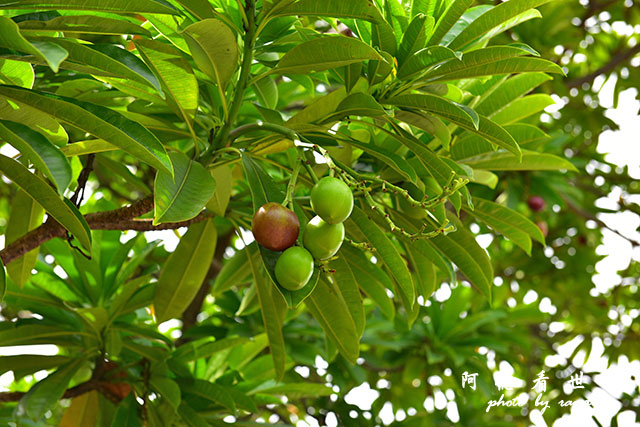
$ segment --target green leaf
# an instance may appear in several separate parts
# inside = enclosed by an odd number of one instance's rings
[[[259,273],[258,266],[253,260],[249,253],[247,259],[255,282],[262,315],[263,322],[268,339],[276,375],[278,381],[282,379],[285,371],[286,355],[284,340],[282,329],[284,316],[284,304],[278,304],[274,301],[281,298],[278,292],[274,292],[275,288]]]
[[[455,0],[450,2],[447,8],[438,20],[432,35],[428,41],[429,45],[437,45],[442,39],[456,23],[459,19],[472,4],[474,0]]]
[[[323,278],[318,284],[305,303],[308,309],[343,356],[352,363],[355,363],[359,355],[359,336],[348,308],[342,298],[338,297],[338,293],[333,286]]]
[[[8,121],[0,120],[0,137],[17,149],[54,183],[61,195],[70,183],[72,178],[71,167],[65,156],[59,148],[50,142],[41,134],[19,123]]]
[[[532,73],[519,74],[512,77],[503,82],[494,90],[490,92],[487,96],[483,96],[474,108],[478,113],[490,117],[496,112],[508,105],[516,99],[530,91],[541,84],[553,78],[543,73]]]
[[[482,169],[502,171],[531,170],[569,170],[577,172],[577,168],[568,160],[546,153],[539,153],[527,150],[522,150],[522,158],[521,162],[516,161],[510,154],[502,150],[498,150],[500,151],[483,154],[469,158],[459,160],[460,163],[466,164],[476,169]]]
[[[506,74],[528,72],[543,72],[561,74],[565,75],[563,69],[551,61],[538,58],[520,57],[513,57],[475,66],[472,66],[454,71],[447,72],[445,68],[439,68],[425,76],[425,79],[430,82],[436,82],[457,80],[483,76],[499,75]],[[489,50],[489,47],[481,50],[482,51]],[[468,54],[463,57],[463,63],[464,61]]]
[[[420,14],[413,19],[404,33],[396,56],[399,64],[404,64],[406,60],[412,56],[416,52],[424,48],[426,41],[431,35],[435,21],[434,21],[433,17]]]
[[[198,215],[214,193],[216,187],[216,183],[210,174],[199,162],[191,160],[183,153],[174,152],[169,155],[174,167],[174,177],[163,171],[158,171],[154,184],[154,225],[162,223],[186,221]]]
[[[191,225],[186,233],[181,239],[175,251],[168,257],[155,287],[154,307],[158,323],[180,316],[190,303],[203,283],[210,266],[214,253],[217,241],[217,233],[215,225],[211,219]]]
[[[112,144],[154,167],[169,173],[173,172],[171,162],[164,148],[158,139],[144,127],[113,110],[97,105],[51,94],[9,86],[0,85],[0,96],[22,103],[48,114]],[[26,124],[23,120],[19,122]]]
[[[48,42],[37,42],[31,43],[24,38],[20,33],[18,25],[12,20],[6,16],[0,16],[0,47],[12,49],[26,54],[33,55],[40,59],[45,61],[53,71],[57,73],[61,62],[67,58],[68,52],[56,43]],[[0,9],[2,9],[3,5],[0,5]]]
[[[540,6],[550,0],[516,0],[509,2],[504,2],[494,7],[486,12],[476,19],[455,38],[449,43],[449,47],[456,50],[460,49],[504,22],[528,10]]]
[[[176,412],[181,400],[181,389],[175,381],[164,375],[154,375],[152,374],[149,380],[149,384],[150,388],[165,399]]]
[[[5,244],[7,245],[13,242],[41,224],[43,219],[44,211],[40,205],[23,190],[19,190],[13,198],[11,206],[11,211],[7,225],[5,239]],[[16,259],[7,265],[7,273],[16,284],[21,287],[25,284],[31,275],[37,260],[39,248],[37,248]]]
[[[374,117],[384,115],[385,111],[382,107],[371,95],[360,92],[356,92],[349,95],[338,104],[336,112],[329,117],[326,121],[338,120],[341,118],[352,115],[357,116],[361,116]]]
[[[28,89],[32,88],[35,80],[35,74],[32,65],[25,62],[7,59],[0,59],[0,83],[23,87]]]
[[[92,426],[97,424],[99,413],[98,391],[94,390],[76,397],[71,400],[71,405],[66,409],[58,427]]]
[[[134,43],[144,60],[153,71],[161,84],[169,105],[179,112],[184,119],[194,136],[194,143],[197,143],[192,126],[193,119],[198,105],[198,83],[190,65],[179,50],[167,44],[152,40],[138,40]]]
[[[106,1],[100,0],[48,0],[44,1],[36,0],[20,0],[19,5],[14,2],[0,4],[0,9],[16,9],[16,5],[21,9],[42,9],[75,10],[99,11],[112,12],[143,13],[171,14],[177,14],[177,11],[164,2],[152,0],[137,0],[133,2],[129,0],[110,0]]]
[[[239,345],[243,345],[249,341],[249,339],[245,337],[227,337],[212,342],[210,341],[204,343],[190,342],[179,347],[173,354],[173,358],[179,359],[184,362],[189,362],[200,359],[204,359],[223,351],[231,349]]]
[[[0,301],[1,303],[4,298],[4,296],[6,292],[6,274],[4,265],[1,258],[0,259]]]
[[[390,239],[386,236],[385,232],[358,207],[354,205],[354,209],[349,220],[347,220],[347,230],[357,230],[364,235],[366,239],[376,250],[376,256],[380,260],[389,268],[392,276],[407,297],[412,308],[415,301],[414,286],[406,263]]]
[[[477,289],[491,301],[492,297],[491,289],[493,278],[493,269],[486,251],[479,246],[474,237],[453,213],[448,212],[448,218],[456,227],[456,231],[445,235],[439,235],[427,241],[440,251],[457,266],[460,270]]]
[[[223,166],[225,165],[210,169],[210,173],[216,183],[216,187],[212,197],[206,204],[206,208],[211,211],[220,216],[224,216],[230,199],[233,183],[232,170],[227,166]]]
[[[391,168],[412,183],[416,183],[417,179],[416,173],[412,166],[402,157],[390,151],[370,143],[363,143],[351,138],[348,143],[363,150],[370,155],[382,161],[387,166]]]
[[[548,94],[533,94],[517,99],[501,110],[492,116],[492,120],[501,125],[512,124],[532,115],[540,112],[549,106],[555,104],[555,102]]]
[[[357,39],[341,36],[326,36],[304,42],[295,46],[280,59],[277,66],[273,71],[280,74],[307,74],[313,71],[322,71],[368,60],[384,61],[383,57],[370,46]]]
[[[338,258],[330,263],[331,268],[335,270],[330,279],[337,285],[333,287],[338,289],[342,298],[346,305],[352,318],[359,337],[363,334],[365,323],[365,312],[358,284],[360,279],[356,270],[340,253]]]
[[[87,251],[91,252],[91,236],[86,223],[83,218],[78,218],[75,213],[48,184],[41,179],[34,175],[25,167],[20,163],[0,154],[0,170],[12,181],[39,203],[47,212],[50,215],[79,240],[82,245]]]
[[[535,239],[544,245],[544,236],[538,226],[521,214],[511,209],[491,201],[477,198],[473,198],[473,203],[474,207],[472,211],[468,206],[462,206],[469,214],[474,216],[505,236],[523,249],[529,256],[531,252],[531,238]]]
[[[116,35],[127,34],[151,36],[148,30],[137,24],[123,20],[99,16],[87,15],[78,15],[60,16],[47,20],[38,20],[37,14],[33,14],[35,19],[22,21],[18,23],[21,32],[36,32],[49,31],[76,32],[88,34]]]
[[[274,79],[270,76],[265,76],[253,84],[252,87],[261,105],[266,108],[272,109],[272,110],[276,108],[278,100],[278,92],[277,85]]]
[[[404,245],[407,255],[413,270],[413,276],[416,287],[420,295],[422,295],[425,301],[429,299],[436,289],[436,277],[434,265],[429,259],[423,255],[410,243]]]
[[[183,33],[197,67],[211,79],[224,88],[236,70],[238,63],[238,49],[236,41],[236,36],[230,28],[220,20],[209,18],[190,25],[186,28]]]
[[[59,366],[66,362],[70,361],[71,358],[67,356],[51,356],[41,355],[19,354],[21,355],[5,356],[0,357],[0,375],[10,371],[16,372],[20,371],[24,373],[29,374],[42,370],[48,370]]]
[[[402,64],[398,70],[397,77],[402,80],[410,78],[425,72],[430,68],[449,60],[456,59],[460,60],[461,56],[449,48],[441,46],[430,46],[416,52],[412,55]]]
[[[314,398],[312,397],[328,396],[333,393],[331,388],[323,384],[304,382],[298,383],[288,383],[270,386],[265,388],[260,388],[259,392],[268,394],[283,395],[291,399],[298,399],[307,397]]]
[[[395,112],[395,118],[422,130],[439,139],[446,150],[449,150],[451,138],[451,134],[447,126],[437,117],[409,111],[399,110]]]
[[[0,346],[5,346],[24,345],[38,343],[44,340],[51,340],[57,337],[63,337],[78,336],[78,331],[65,329],[55,326],[47,326],[35,324],[29,324],[0,330]]]
[[[374,302],[388,319],[392,320],[395,316],[395,307],[386,290],[393,290],[393,283],[386,273],[373,263],[360,251],[346,244],[340,250],[340,256],[347,258],[345,261],[358,279],[357,283]]]
[[[453,103],[440,97],[424,94],[413,94],[409,95],[402,95],[391,99],[387,102],[395,105],[420,109],[441,117],[446,119],[472,132],[476,133],[491,142],[508,150],[519,159],[521,154],[518,144],[508,132],[488,118],[481,116],[478,117],[478,126],[473,121],[469,107],[462,108],[462,105]]]
[[[138,419],[137,404],[135,398],[134,393],[130,393],[123,401],[121,401],[116,410],[110,427],[139,427],[141,426],[139,418]]]
[[[225,262],[214,283],[211,291],[212,295],[216,296],[220,295],[240,283],[249,276],[250,272],[248,268],[247,251],[241,250],[235,253],[232,258],[231,258]],[[249,251],[254,258],[255,262],[259,262],[260,253],[255,242],[249,245]]]
[[[61,399],[71,380],[76,373],[85,362],[84,358],[78,357],[64,365],[33,386],[22,398],[18,404],[17,409],[18,413],[25,414],[33,420],[40,421],[48,410]]]
[[[99,139],[91,139],[93,140],[79,141],[75,142],[71,144],[66,145],[60,149],[67,157],[71,157],[84,155],[94,153],[99,153],[104,152],[113,151],[119,148],[103,140]]]
[[[212,402],[223,406],[233,412],[237,409],[233,398],[229,395],[227,387],[204,380],[196,379],[192,382],[184,382],[180,384],[183,392],[194,395]]]
[[[321,1],[311,0],[301,0],[278,10],[272,16],[272,18],[291,15],[342,18],[349,18],[360,19],[375,23],[382,22],[383,18],[373,1],[367,0],[351,0],[347,1],[339,0],[325,0]]]

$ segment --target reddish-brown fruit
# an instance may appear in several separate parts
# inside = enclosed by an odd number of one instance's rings
[[[282,251],[294,245],[299,234],[300,225],[297,217],[294,212],[290,210],[278,203],[272,202],[268,202],[259,208],[253,216],[252,227],[253,234],[257,242],[265,248],[275,251]]]
[[[121,400],[125,398],[131,391],[130,385],[123,380],[127,378],[127,374],[119,368],[117,364],[111,361],[107,361],[104,365],[104,377],[105,381],[101,384],[109,393]],[[115,373],[109,373],[113,370],[119,371]]]
[[[546,238],[548,234],[548,226],[546,222],[544,221],[540,221],[536,223],[536,224],[541,231],[544,237]]]
[[[539,196],[531,196],[528,201],[528,205],[530,209],[536,212],[542,211],[543,210],[545,206],[545,202],[543,198]]]

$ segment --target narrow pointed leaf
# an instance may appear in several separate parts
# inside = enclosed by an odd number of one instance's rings
[[[474,0],[454,0],[449,5],[436,24],[434,31],[428,42],[430,46],[439,44],[442,39],[456,23],[458,20],[472,4]]]
[[[32,88],[35,80],[35,74],[32,65],[25,62],[7,59],[0,59],[0,83],[23,87],[28,89]]]
[[[551,77],[543,73],[523,73],[514,76],[500,84],[499,87],[494,90],[487,96],[482,97],[478,104],[473,107],[478,113],[490,117],[494,113],[500,110],[512,102],[546,81],[551,80]]]
[[[383,18],[376,6],[375,3],[369,0],[351,0],[347,1],[339,0],[325,0],[321,1],[313,0],[300,0],[290,5],[280,9],[272,17],[289,16],[293,15],[302,16],[322,16],[338,18],[349,18],[360,19],[375,23],[382,22]]]
[[[368,242],[375,248],[377,253],[382,261],[390,270],[391,274],[405,294],[412,307],[415,300],[414,287],[411,276],[405,261],[401,256],[392,242],[386,235],[384,231],[362,211],[359,207],[355,206],[351,216],[347,223],[347,230],[353,229],[357,230],[364,235]]]
[[[86,250],[91,251],[91,237],[86,223],[82,217],[78,218],[74,212],[52,188],[41,179],[34,175],[25,167],[20,163],[5,156],[0,156],[0,171],[42,206],[47,212],[50,215],[79,240],[82,245]]]
[[[274,71],[280,74],[306,74],[312,71],[322,71],[368,60],[384,61],[383,57],[370,46],[357,39],[341,36],[327,36],[304,42],[294,47],[282,57]]]
[[[500,171],[531,170],[567,170],[578,171],[572,163],[565,159],[546,153],[539,153],[527,150],[522,150],[522,159],[520,163],[504,150],[500,150],[496,152],[483,154],[473,157],[460,160],[458,161],[474,168]]]
[[[460,56],[456,54],[453,50],[443,46],[430,46],[416,52],[412,55],[402,64],[398,70],[397,77],[404,80],[415,76],[427,71],[436,65],[443,63],[444,61],[456,59],[460,60]]]
[[[56,185],[59,194],[62,194],[69,184],[72,178],[71,167],[66,157],[60,149],[49,141],[41,134],[19,123],[8,121],[0,120],[0,137],[17,149],[28,159]]]
[[[494,7],[483,14],[475,20],[454,39],[450,42],[449,47],[453,49],[458,49],[463,47],[504,22],[528,10],[539,6],[551,0],[516,0],[514,1],[504,2]]]
[[[174,177],[162,171],[158,171],[154,184],[154,224],[185,221],[195,217],[200,213],[215,191],[216,183],[207,170],[198,162],[190,159],[183,153],[174,152],[169,155],[174,166]]]
[[[171,174],[173,172],[170,160],[165,149],[157,138],[143,126],[127,118],[118,112],[101,106],[43,92],[34,91],[11,86],[0,85],[0,96],[20,102],[50,115],[62,121],[70,124],[112,144],[154,167]]]
[[[399,64],[404,64],[407,59],[416,52],[424,48],[427,39],[430,37],[433,30],[434,22],[433,17],[420,14],[413,19],[402,36],[402,40],[399,46],[397,54],[397,59]]]
[[[66,410],[60,422],[59,427],[93,426],[98,422],[99,409],[98,391],[94,390],[76,397],[72,399],[71,404]]]
[[[61,31],[62,32],[77,32],[89,34],[96,34],[113,35],[128,34],[150,36],[149,31],[137,24],[123,20],[91,15],[72,15],[68,16],[60,16],[47,20],[39,20],[35,19],[22,21],[18,23],[21,32]]]
[[[75,10],[99,11],[112,12],[145,13],[170,14],[177,14],[176,10],[168,5],[168,3],[154,0],[138,0],[134,1],[126,0],[111,0],[107,1],[101,0],[49,0],[45,1],[35,0],[20,0],[19,4],[12,2],[6,2],[0,5],[0,9],[15,9],[17,5],[21,9],[42,9]]]
[[[365,320],[365,313],[359,288],[358,283],[360,279],[354,267],[340,254],[336,260],[332,261],[330,265],[335,271],[332,276],[332,279],[336,284],[354,322],[358,336],[362,336],[364,330]]]
[[[24,38],[21,34],[18,25],[12,20],[5,16],[0,16],[0,47],[8,48],[23,53],[36,56],[36,57],[45,61],[54,72],[57,72],[61,62],[64,61],[68,54],[68,52],[58,44],[50,42],[37,42],[31,43]],[[0,9],[3,7],[0,4]]]
[[[537,113],[539,113],[549,106],[555,104],[555,102],[548,94],[533,94],[518,99],[514,101],[500,111],[493,115],[491,119],[501,125],[506,125],[515,123]]]
[[[187,232],[181,239],[176,249],[168,258],[164,266],[155,288],[154,306],[158,323],[180,316],[190,303],[200,288],[209,269],[214,253],[217,241],[217,232],[213,221],[207,220],[190,226]]]

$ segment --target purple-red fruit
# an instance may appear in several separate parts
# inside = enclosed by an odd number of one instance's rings
[[[539,196],[531,196],[528,201],[528,205],[530,209],[536,212],[542,211],[543,210],[545,206],[545,202],[543,198]]]
[[[536,224],[541,231],[544,237],[546,238],[548,234],[549,229],[548,228],[548,224],[544,221],[540,221],[536,223]]]
[[[297,217],[294,212],[290,210],[278,203],[272,202],[268,202],[259,208],[253,216],[252,227],[253,234],[257,242],[265,248],[275,251],[282,251],[294,245],[299,234],[300,225]]]

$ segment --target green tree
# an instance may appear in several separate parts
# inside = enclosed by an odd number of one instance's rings
[[[425,409],[424,400],[451,388],[464,425],[527,425],[531,401],[522,411],[502,407],[486,412],[487,400],[499,397],[491,379],[497,363],[508,360],[529,386],[557,345],[579,337],[603,336],[610,361],[623,354],[638,359],[636,323],[611,336],[608,312],[612,305],[629,314],[638,304],[629,282],[594,298],[589,292],[603,226],[593,202],[620,185],[626,195],[638,190],[625,172],[610,167],[605,185],[597,185],[589,168],[607,164],[596,149],[597,136],[610,122],[594,102],[598,91],[589,85],[597,75],[619,72],[617,91],[634,86],[637,67],[618,71],[639,52],[624,36],[591,30],[603,25],[586,19],[608,6],[590,2],[579,24],[566,19],[581,11],[573,1],[513,0],[496,5],[468,0],[398,1],[224,0],[73,0],[42,2],[25,0],[0,6],[0,137],[4,146],[0,170],[8,182],[0,190],[0,222],[4,236],[0,346],[54,344],[58,354],[0,356],[0,374],[13,371],[11,391],[0,394],[0,421],[22,425],[253,425],[258,418],[290,425],[310,415],[324,425],[330,412],[341,425],[377,425],[385,402],[407,414],[406,425],[450,425],[452,414]],[[336,257],[316,262],[311,280],[301,289],[292,291],[278,285],[274,269],[279,255],[248,239],[253,214],[268,201],[292,208],[303,230],[313,215],[310,192],[317,179],[330,175],[348,184],[355,198],[354,210],[345,224],[346,238]],[[369,412],[344,400],[347,392],[366,381],[380,393]],[[177,229],[178,245],[172,252],[144,232]],[[522,299],[530,289],[551,300],[557,311],[548,314]],[[550,92],[567,99],[562,110],[540,124],[540,113],[553,103]],[[626,4],[615,6],[614,18],[634,23],[639,14]],[[477,394],[460,387],[462,373],[479,372]],[[600,46],[592,62],[577,59],[592,43]],[[497,235],[486,251],[476,242],[477,234]],[[553,404],[544,415],[551,419],[571,410]],[[527,206],[531,196],[543,196],[546,209]],[[554,336],[547,331],[551,322],[562,322],[566,327]],[[553,387],[560,390],[566,377],[549,375]],[[622,399],[623,408],[632,407],[637,394]],[[559,50],[557,34],[569,34]],[[586,338],[578,348],[590,349],[591,340]],[[620,208],[638,209],[622,199]],[[632,267],[624,278],[638,277]]]

